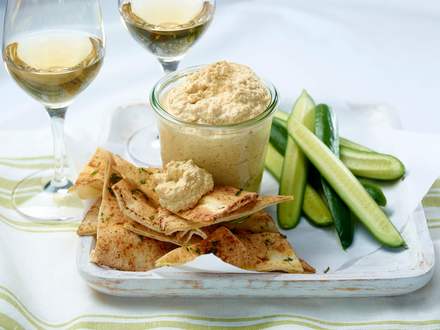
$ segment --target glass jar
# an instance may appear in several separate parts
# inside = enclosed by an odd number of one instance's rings
[[[166,164],[173,160],[186,160],[191,159],[199,166],[205,169],[212,174],[216,185],[228,185],[250,191],[258,191],[259,189],[264,169],[264,164],[270,132],[272,117],[278,103],[278,93],[274,86],[268,82],[263,81],[271,96],[271,100],[264,111],[256,117],[246,121],[235,124],[219,125],[202,124],[185,122],[167,112],[161,101],[174,86],[185,82],[185,77],[202,67],[198,66],[175,72],[164,77],[154,86],[150,94],[150,103],[158,118],[162,163]]]

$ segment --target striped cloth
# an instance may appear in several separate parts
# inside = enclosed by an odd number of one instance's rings
[[[88,288],[76,272],[75,259],[77,239],[74,231],[79,223],[31,222],[17,215],[11,208],[10,193],[20,178],[35,170],[50,168],[52,158],[46,154],[30,157],[0,157],[0,326],[6,329],[138,329],[163,328],[194,329],[218,329],[242,327],[248,329],[281,328],[316,329],[440,329],[440,284],[436,278],[425,288],[415,293],[395,298],[319,299],[285,299],[281,300],[219,299],[130,299],[111,297],[99,294]],[[437,249],[440,241],[440,180],[435,183],[423,203]],[[19,196],[24,200],[31,197],[37,190],[36,185],[32,185]]]

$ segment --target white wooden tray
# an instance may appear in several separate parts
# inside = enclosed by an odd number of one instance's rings
[[[112,295],[145,297],[150,296],[236,297],[245,296],[284,297],[338,297],[361,296],[383,296],[400,295],[414,291],[427,284],[433,275],[434,263],[434,251],[423,210],[421,206],[412,214],[402,233],[409,247],[398,252],[381,249],[359,260],[344,270],[326,274],[281,274],[277,273],[239,274],[187,273],[189,272],[173,273],[159,276],[154,274],[142,272],[125,272],[99,267],[89,261],[89,254],[94,245],[94,237],[81,237],[77,261],[78,271],[91,287],[101,292]]]

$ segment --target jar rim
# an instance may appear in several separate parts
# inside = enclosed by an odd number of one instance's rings
[[[187,127],[198,128],[221,129],[229,129],[242,128],[252,126],[262,121],[274,113],[277,107],[279,99],[278,92],[274,85],[267,80],[260,78],[269,92],[271,97],[271,99],[265,110],[256,117],[237,123],[218,125],[188,122],[184,121],[169,113],[161,104],[160,99],[161,92],[166,89],[167,86],[206,66],[207,65],[196,65],[198,66],[193,66],[167,74],[154,85],[149,96],[150,104],[157,115],[164,119],[179,125],[183,125]]]

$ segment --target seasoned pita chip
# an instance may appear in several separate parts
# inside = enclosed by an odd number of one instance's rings
[[[101,196],[104,182],[104,176],[105,168],[110,152],[107,151],[101,148],[98,148],[95,153],[89,161],[82,170],[79,175],[75,183],[69,190],[71,192],[76,192],[80,199],[91,199],[96,198]]]
[[[300,259],[301,264],[304,270],[304,273],[309,273],[311,274],[316,272],[316,270],[304,260],[302,259]]]
[[[186,220],[182,219],[178,221],[185,223],[185,227],[183,230],[179,230],[175,225],[172,230],[165,230],[157,213],[157,210],[150,204],[150,200],[138,189],[133,185],[125,180],[121,180],[111,188],[116,196],[120,209],[125,216],[146,227],[156,235],[167,236],[172,237],[173,241],[179,241],[178,245],[185,245],[190,240],[193,235],[197,235],[203,238],[207,238],[203,231],[196,228],[191,228],[191,224],[188,224]],[[184,234],[190,236],[182,237],[185,235],[175,236],[180,232],[184,232]]]
[[[299,260],[296,255],[286,238],[278,233],[238,233],[237,236],[241,242],[245,245],[248,251],[251,251],[252,255],[258,259],[254,269],[257,271],[263,271],[268,272],[277,271],[289,273],[305,273],[300,260]]]
[[[157,218],[157,210],[150,202],[149,198],[133,184],[124,179],[111,187],[115,195],[121,210],[126,216],[147,227],[156,231],[160,231],[160,227]]]
[[[129,182],[144,193],[148,197],[150,204],[154,207],[159,207],[159,199],[157,194],[154,189],[156,185],[153,178],[153,174],[159,173],[161,169],[155,168],[145,168],[137,167],[129,162],[116,155],[112,155],[115,163],[115,169],[125,180]]]
[[[230,214],[220,218],[216,219],[213,223],[218,223],[227,222],[246,217],[254,214],[266,208],[274,205],[292,200],[294,198],[291,196],[273,195],[271,196],[259,196],[256,202],[250,204]]]
[[[106,172],[105,183],[103,189],[103,197],[98,217],[97,238],[95,248],[91,254],[91,261],[99,265],[106,266],[125,271],[145,271],[153,268],[155,261],[173,249],[175,245],[140,236],[126,229],[124,225],[130,222],[122,213],[113,194],[108,188],[111,175],[111,165],[108,165]]]
[[[151,238],[159,241],[172,243],[179,246],[185,246],[197,243],[201,240],[201,238],[193,235],[189,235],[189,233],[184,233],[186,235],[180,236],[176,233],[172,235],[166,235],[162,233],[155,231],[136,222],[133,221],[126,223],[125,222],[124,227],[132,232],[142,236]]]
[[[77,234],[81,236],[91,236],[96,235],[97,231],[98,218],[99,210],[101,203],[101,199],[98,199],[91,207],[86,214],[84,218],[79,226],[77,230]]]
[[[235,231],[235,230],[242,231],[248,231],[254,233],[270,232],[275,233],[280,233],[273,219],[266,211],[260,211],[239,222],[229,222],[224,224],[228,229]]]
[[[159,207],[158,210],[157,219],[159,223],[161,229],[166,235],[170,235],[176,232],[191,232],[196,233],[192,230],[195,230],[203,226],[199,223],[190,221],[182,218],[176,215],[164,208]],[[203,234],[202,235],[203,231],[197,231],[203,239],[204,238],[208,237]]]
[[[190,241],[194,235],[196,235],[198,240],[200,238],[204,239],[207,238],[207,233],[209,233],[211,232],[204,229],[192,229],[186,232],[182,231],[183,232],[176,232],[176,236],[180,238],[187,240],[185,241]]]
[[[255,232],[258,226],[258,222],[257,218],[261,217],[264,227],[270,232],[278,232],[275,223],[271,220],[267,219],[268,215],[258,215],[258,212],[261,211],[267,207],[292,200],[292,196],[262,196],[258,197],[257,201],[249,204],[246,206],[228,215],[209,222],[200,222],[183,219],[179,216],[174,214],[167,210],[162,208],[158,208],[158,218],[162,227],[167,229],[178,228],[182,231],[191,229],[202,228],[205,233],[207,231],[206,227],[235,220],[253,216],[257,217],[247,225],[243,224],[248,220],[244,220],[242,226],[248,226],[248,230]],[[232,228],[240,224],[227,224]],[[249,229],[253,226],[253,230]]]
[[[225,187],[215,187],[213,191],[202,197],[194,208],[176,213],[179,216],[190,221],[206,223],[213,222],[217,219],[221,218],[257,200],[259,194],[252,192],[247,192],[231,187],[223,186]]]
[[[193,260],[200,255],[209,253],[213,253],[224,261],[244,269],[266,272],[274,271],[292,273],[306,273],[314,272],[313,268],[303,261],[298,259],[294,251],[284,236],[278,233],[272,233],[268,232],[260,233],[251,233],[248,231],[240,231],[235,235],[225,227],[223,226],[218,228],[205,239],[198,243],[190,246],[178,248],[168,253],[156,261],[156,267],[167,266],[176,266],[181,265]]]
[[[167,266],[175,266],[184,264],[194,259],[199,255],[212,253],[224,261],[241,268],[248,269],[253,268],[256,263],[256,258],[251,255],[244,244],[228,229],[225,227],[220,227],[210,234],[207,239],[201,241],[188,247],[183,247],[173,250],[156,261],[156,267]]]
[[[192,245],[194,246],[176,248],[160,258],[155,262],[155,267],[172,266],[177,266],[185,264],[195,259],[200,255],[201,255],[200,250],[196,245]]]

